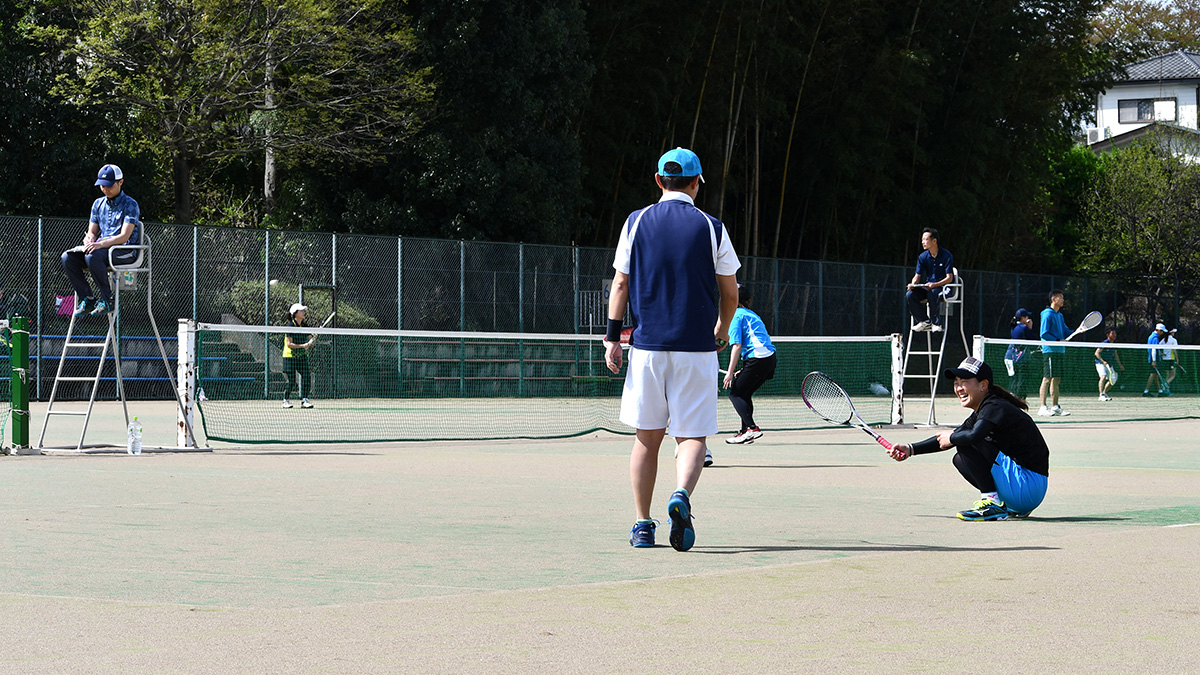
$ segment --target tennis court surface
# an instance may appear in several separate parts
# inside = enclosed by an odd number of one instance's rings
[[[674,482],[669,442],[664,445],[654,511],[662,521],[656,549],[632,549],[626,542],[633,515],[627,467],[630,438],[602,432],[569,439],[367,444],[217,446],[213,453],[0,457],[6,519],[0,544],[0,610],[6,629],[0,672],[502,672],[1045,672],[1196,672],[1200,631],[1200,470],[1195,447],[1200,421],[1078,423],[1057,419],[1041,426],[1051,448],[1050,494],[1032,518],[1020,521],[965,523],[953,517],[977,498],[943,452],[896,464],[865,434],[848,428],[771,433],[750,446],[713,444],[717,465],[705,471],[692,500],[698,539],[691,553],[677,553],[667,546],[665,504]],[[173,402],[136,402],[149,445],[173,441]],[[116,404],[99,404],[88,439],[124,438]],[[886,429],[891,441],[923,439],[929,430]],[[950,399],[937,403],[942,422],[962,419]]]

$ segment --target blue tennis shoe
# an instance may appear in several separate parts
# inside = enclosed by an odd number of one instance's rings
[[[694,545],[695,537],[690,510],[690,501],[688,496],[684,491],[680,490],[673,493],[668,503],[668,514],[671,524],[669,539],[671,546],[678,551],[687,551]]]
[[[648,522],[639,522],[634,525],[630,534],[630,545],[634,547],[653,547],[655,544],[655,534],[656,522],[652,521]]]

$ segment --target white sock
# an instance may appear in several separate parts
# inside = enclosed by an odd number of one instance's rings
[[[1001,501],[997,492],[987,492],[985,493],[981,493],[981,499],[989,499],[999,504]]]

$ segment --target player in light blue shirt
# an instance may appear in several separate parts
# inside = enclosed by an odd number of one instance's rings
[[[722,385],[729,390],[729,399],[741,419],[740,431],[734,437],[726,439],[726,443],[734,444],[749,443],[762,436],[762,432],[754,420],[752,396],[766,381],[773,378],[777,366],[776,350],[760,317],[749,308],[750,298],[744,285],[739,285],[739,302],[730,328],[730,361]],[[738,369],[739,358],[743,360],[742,367]]]
[[[1061,374],[1064,369],[1065,348],[1061,346],[1043,345],[1044,371],[1043,378],[1040,388],[1040,401],[1039,416],[1065,416],[1071,413],[1063,411],[1059,403],[1059,385]],[[1054,288],[1049,295],[1049,306],[1041,312],[1040,336],[1042,341],[1047,342],[1063,341],[1069,333],[1066,322],[1060,311],[1065,301],[1063,291]],[[1047,396],[1049,392],[1052,407],[1047,407]]]

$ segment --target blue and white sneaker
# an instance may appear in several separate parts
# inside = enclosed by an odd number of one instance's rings
[[[989,521],[1006,520],[1014,514],[1004,507],[1003,502],[997,502],[991,499],[981,499],[975,502],[973,509],[957,513],[958,518],[965,521]]]
[[[78,301],[73,312],[73,317],[78,317],[90,314],[95,307],[95,300],[90,297],[85,297]]]
[[[653,547],[655,544],[655,530],[657,525],[657,521],[651,521],[649,522],[637,522],[633,527],[630,534],[630,545],[634,547]]]
[[[90,312],[91,316],[104,316],[108,314],[112,311],[113,307],[112,303],[104,298],[100,298],[96,302],[95,308]]]
[[[695,537],[690,510],[690,501],[687,494],[681,490],[673,493],[668,503],[668,514],[671,524],[669,539],[671,546],[678,551],[687,551],[694,545]]]

